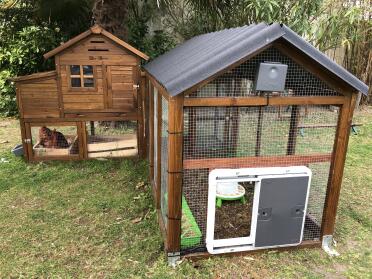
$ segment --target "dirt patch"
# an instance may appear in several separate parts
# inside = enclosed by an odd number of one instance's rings
[[[238,183],[245,188],[245,203],[243,204],[240,200],[232,201],[223,201],[222,206],[220,207],[216,207],[215,224],[215,233],[214,235],[215,239],[221,239],[241,237],[246,237],[250,235],[250,231],[251,223],[253,200],[254,188],[254,184],[244,183]]]

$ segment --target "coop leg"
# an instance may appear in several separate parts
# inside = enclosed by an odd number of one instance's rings
[[[333,246],[335,246],[336,242],[334,240],[332,235],[324,235],[322,241],[322,249],[330,256],[338,256],[340,255],[335,249]]]
[[[94,121],[90,121],[90,127],[91,135],[94,136],[95,134],[95,132]]]
[[[180,252],[168,252],[167,255],[168,261],[168,265],[172,267],[176,267],[180,260]]]

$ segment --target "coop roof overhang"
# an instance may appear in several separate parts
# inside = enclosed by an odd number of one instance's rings
[[[220,73],[227,68],[242,61],[268,47],[278,40],[284,40],[310,58],[316,63],[333,75],[340,79],[357,91],[359,91],[366,95],[368,94],[368,86],[346,70],[333,61],[286,26],[277,23],[269,24],[261,23],[209,33],[197,36],[187,41],[144,66],[144,69],[165,88],[169,95],[174,96],[182,93],[187,90]]]
[[[38,73],[22,76],[18,76],[10,79],[11,81],[16,82],[23,82],[32,81],[38,79],[44,79],[53,78],[57,76],[57,72],[55,70],[51,71]]]
[[[133,53],[134,54],[145,60],[147,60],[150,58],[148,56],[124,41],[115,36],[98,25],[94,25],[93,27],[64,43],[58,47],[52,50],[45,54],[44,53],[44,58],[47,59],[54,56],[59,53],[77,43],[90,35],[95,34],[100,34],[108,38],[113,41],[117,44]]]

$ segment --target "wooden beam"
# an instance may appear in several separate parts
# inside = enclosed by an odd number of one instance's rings
[[[274,97],[269,97],[269,100],[268,105],[273,105],[271,106],[278,105],[333,105],[337,106],[338,105],[342,105],[346,100],[344,96],[306,96],[288,97],[272,96]]]
[[[64,105],[62,89],[62,77],[61,73],[60,56],[58,55],[56,56],[55,57],[55,65],[57,74],[56,75],[57,90],[58,98],[59,116],[62,117],[64,117]]]
[[[255,155],[256,156],[260,156],[261,150],[261,143],[263,120],[263,108],[261,107],[259,107],[257,124],[256,135]]]
[[[162,168],[161,159],[161,144],[162,140],[161,136],[162,128],[162,96],[161,94],[157,94],[157,108],[155,108],[157,112],[157,141],[157,157],[153,159],[157,161],[157,169],[154,169],[154,172],[156,172],[156,178],[155,182],[157,193],[156,204],[157,208],[161,208],[161,166]]]
[[[137,107],[138,119],[137,123],[138,127],[137,126],[138,144],[138,152],[139,158],[145,159],[146,153],[144,128],[143,101],[145,85],[145,78],[143,77],[139,77],[139,82],[140,86],[138,91],[137,89]]]
[[[193,106],[197,107],[212,106],[262,106],[267,105],[267,98],[265,97],[222,97],[200,98],[194,98],[190,97],[192,98],[185,98],[184,101],[184,106]]]
[[[167,244],[167,252],[176,252],[180,251],[181,237],[181,227],[182,205],[182,180],[183,162],[182,158],[183,144],[183,95],[179,95],[169,99],[168,121],[168,188],[167,193],[168,197]]]
[[[287,155],[293,155],[295,154],[298,130],[298,127],[300,115],[300,109],[297,105],[293,105],[292,108],[290,122],[289,132],[288,136],[287,151]]]
[[[157,88],[159,93],[163,96],[168,100],[170,97],[165,87],[158,82],[150,73],[146,72],[145,72],[147,77],[151,82],[153,86]]]
[[[260,167],[280,167],[298,165],[306,165],[311,163],[326,162],[331,161],[332,154],[321,154],[302,155],[278,156],[272,156],[250,157],[222,158],[200,159],[189,159],[183,161],[183,169],[205,169],[228,168],[237,168]]]
[[[45,60],[46,59],[47,59],[66,49],[93,33],[92,32],[90,29],[65,42],[56,48],[43,55]]]
[[[27,118],[27,122],[33,123],[38,122],[52,123],[57,122],[73,122],[85,120],[83,121],[116,121],[133,120],[137,120],[138,116],[137,113],[67,113],[66,115],[65,113],[65,118]]]
[[[78,141],[79,153],[79,157],[80,159],[84,159],[87,158],[83,155],[86,153],[87,145],[87,141],[86,143],[84,134],[86,133],[86,123],[84,122],[77,122],[76,125],[77,129]],[[94,126],[93,127],[94,129]]]
[[[19,119],[20,126],[21,130],[21,137],[24,154],[24,157],[27,162],[29,161],[29,156],[27,144],[25,141],[26,137],[27,139],[26,132],[25,123],[23,119]]]
[[[149,86],[148,94],[149,102],[149,150],[150,180],[154,182],[154,102],[153,87],[151,83]],[[155,185],[155,183],[152,184]]]
[[[283,105],[340,105],[344,103],[346,99],[342,96],[327,96],[323,97],[319,96],[312,96],[285,97],[274,96],[272,97],[258,97],[223,97],[218,98],[214,97],[208,98],[185,98],[184,102],[184,106],[193,106],[197,107],[212,106],[250,106]]]
[[[143,110],[144,128],[144,132],[145,152],[145,156],[148,160],[149,156],[149,148],[150,150],[149,141],[149,83],[144,72],[141,72],[141,76],[144,80],[143,99]]]
[[[32,145],[32,139],[31,128],[30,123],[26,123],[24,122],[25,135],[25,139],[27,139],[26,147],[28,156],[28,160],[29,162],[33,161],[34,157]]]
[[[357,94],[350,94],[348,97],[348,101],[341,107],[339,115],[337,131],[336,132],[334,147],[329,179],[329,183],[327,189],[326,198],[324,208],[322,224],[322,235],[332,235],[334,232],[337,209],[341,187],[348,144],[354,109],[356,104]]]
[[[239,252],[231,253],[226,253],[218,254],[218,256],[231,257],[239,257],[251,254],[262,253],[268,251],[273,251],[277,250],[281,251],[294,250],[306,248],[320,248],[321,246],[321,241],[315,241],[307,240],[309,241],[304,241],[300,244],[297,246],[292,246],[282,247],[272,248],[260,249],[256,250]],[[197,261],[203,259],[209,258],[217,255],[212,254],[209,254],[208,252],[199,252],[195,253],[191,253],[183,256],[183,258],[188,259],[193,261]]]

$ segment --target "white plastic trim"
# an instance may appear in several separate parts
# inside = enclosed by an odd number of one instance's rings
[[[303,236],[304,225],[306,214],[312,173],[310,169],[304,166],[296,166],[292,167],[280,167],[258,168],[226,169],[218,169],[212,170],[209,174],[208,205],[207,218],[206,246],[209,253],[214,254],[245,251],[279,247],[296,246],[302,242]],[[306,196],[300,241],[294,244],[260,247],[255,247],[254,244],[256,233],[257,222],[261,184],[261,180],[265,178],[301,177],[299,176],[308,176],[309,178]],[[226,239],[214,239],[215,214],[216,206],[216,192],[218,181],[223,182],[255,182],[252,212],[252,218],[250,236]]]

